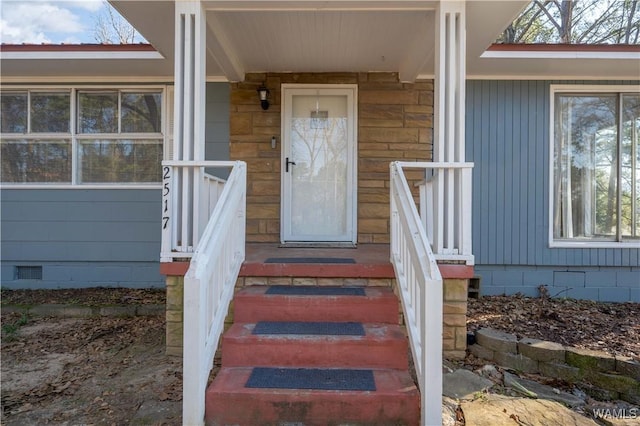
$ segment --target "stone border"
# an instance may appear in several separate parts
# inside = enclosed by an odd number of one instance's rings
[[[596,399],[605,400],[621,399],[634,404],[640,404],[640,363],[628,357],[613,356],[604,352],[565,346],[557,343],[528,338],[518,339],[515,335],[488,328],[484,328],[475,332],[476,344],[470,346],[469,351],[476,357],[495,362],[501,366],[525,373],[533,373],[561,379],[573,384],[578,384],[588,394]]]
[[[165,304],[133,305],[88,306],[81,305],[67,304],[43,304],[26,307],[17,305],[2,305],[1,308],[3,312],[13,313],[14,312],[38,316],[47,316],[77,318],[105,316],[116,317],[151,316],[165,314]]]

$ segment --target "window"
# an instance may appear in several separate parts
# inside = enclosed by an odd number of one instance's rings
[[[72,144],[70,130],[70,90],[62,92],[2,92],[1,99],[2,136],[1,143],[1,182],[38,183],[70,183],[72,175]]]
[[[160,182],[164,139],[162,126],[163,106],[163,91],[157,88],[148,90],[130,89],[67,89],[57,90],[9,90],[1,92],[1,179],[3,183],[42,184],[148,184]]]
[[[561,246],[565,243],[590,243],[596,246],[600,243],[640,242],[640,94],[635,86],[614,91],[598,88],[580,93],[574,88],[552,90],[554,105],[552,155],[553,161],[552,178],[552,245]]]

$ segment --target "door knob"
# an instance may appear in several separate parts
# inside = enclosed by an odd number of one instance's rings
[[[297,164],[293,161],[291,161],[290,162],[289,157],[286,157],[285,167],[285,171],[288,172],[289,172],[289,165],[295,165]]]

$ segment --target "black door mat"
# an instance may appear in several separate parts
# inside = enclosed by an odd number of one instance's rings
[[[357,262],[352,258],[333,258],[311,257],[301,257],[289,258],[283,257],[285,258],[267,258],[264,263],[302,263],[325,264],[354,264]]]
[[[257,323],[252,333],[255,335],[325,335],[348,336],[365,336],[365,331],[363,325],[358,322],[272,322],[262,321]]]
[[[337,369],[282,368],[255,367],[244,387],[249,388],[305,389],[314,390],[376,391],[373,370]]]
[[[268,288],[265,294],[270,295],[289,295],[312,296],[365,296],[365,289],[362,287],[349,287],[299,286],[276,285]]]

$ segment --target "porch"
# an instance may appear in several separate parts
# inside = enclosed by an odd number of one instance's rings
[[[246,164],[235,162],[228,182],[222,183],[223,192],[203,190],[175,195],[175,185],[169,185],[166,194],[173,194],[170,215],[189,219],[189,226],[177,227],[178,222],[169,220],[165,233],[170,251],[162,253],[173,262],[162,263],[162,272],[167,275],[167,343],[175,343],[174,350],[180,354],[183,348],[189,348],[189,363],[185,363],[184,413],[204,413],[201,400],[215,352],[221,341],[223,332],[234,320],[227,312],[234,312],[232,302],[236,289],[286,285],[290,287],[348,287],[383,288],[396,294],[397,325],[406,326],[422,395],[422,418],[434,422],[439,413],[442,353],[450,357],[463,357],[466,344],[466,307],[468,278],[473,275],[473,256],[467,251],[470,247],[469,231],[470,215],[463,213],[470,199],[468,194],[471,165],[463,163],[409,163],[393,162],[390,167],[389,188],[389,244],[361,244],[356,248],[331,248],[282,247],[273,243],[245,243],[246,199]],[[183,176],[186,170],[204,179],[196,188],[206,187],[212,181],[204,172],[204,167],[227,166],[231,164],[210,162],[184,164],[166,161],[167,176]],[[426,180],[416,183],[420,189],[417,202],[402,168],[419,169]],[[341,312],[349,312],[351,308],[346,306]]]
[[[463,355],[465,343],[466,281],[472,275],[471,230],[471,164],[464,162],[464,98],[467,21],[471,27],[482,21],[465,19],[467,15],[482,12],[463,2],[333,2],[327,10],[318,10],[317,3],[235,2],[176,2],[175,51],[176,76],[173,160],[164,162],[162,261],[170,299],[184,311],[167,312],[183,347],[189,349],[189,361],[184,367],[184,422],[200,422],[204,415],[202,401],[207,379],[237,287],[290,283],[290,287],[352,286],[394,288],[399,321],[405,324],[421,392],[421,424],[439,424],[442,349]],[[202,88],[206,71],[219,70],[231,83],[229,132],[230,162],[205,162]],[[245,44],[244,32],[260,28],[260,37],[274,27],[285,37],[263,47],[269,55],[250,55],[256,43]],[[345,35],[354,30],[370,36],[365,44],[347,35],[326,48],[326,40],[344,25]],[[220,193],[221,182],[208,176],[208,168],[221,166],[234,168]],[[290,245],[350,245],[358,248],[279,248],[279,243]],[[300,40],[301,32],[310,39],[291,47],[287,41]],[[253,24],[224,27],[235,19]],[[270,91],[272,98],[259,99],[256,92]],[[388,31],[381,31],[377,23],[394,23]],[[314,31],[296,30],[293,20]],[[177,265],[190,259],[189,265],[176,273]],[[381,47],[378,53],[369,52],[364,45]],[[299,189],[292,186],[302,181],[311,183]]]
[[[423,353],[436,351],[449,360],[465,357],[466,341],[466,316],[468,279],[473,276],[473,265],[441,263],[437,266],[442,275],[441,284],[433,283],[407,289],[397,285],[395,268],[390,261],[391,244],[361,244],[356,248],[294,248],[272,243],[246,243],[246,257],[240,269],[234,290],[237,295],[260,293],[274,287],[301,287],[313,292],[313,288],[361,288],[367,292],[391,291],[395,296],[395,319],[389,322],[389,327],[399,327],[409,335],[413,332],[414,348],[412,352],[415,361],[425,355],[428,361],[413,362],[421,376],[439,368],[439,360]],[[192,331],[193,313],[201,309],[190,303],[186,313],[183,300],[193,299],[184,293],[194,292],[193,282],[185,283],[184,275],[189,268],[190,262],[163,263],[163,273],[171,274],[167,278],[167,352],[176,355],[188,354],[190,363],[195,363],[198,355],[193,348]],[[346,314],[356,318],[373,316],[380,308],[345,305],[332,303],[333,314],[321,313],[310,306],[308,301],[299,301],[292,305],[264,300],[254,300],[255,307],[242,309],[259,317],[261,312],[271,315],[275,312],[298,312],[284,315],[315,316],[315,321],[338,321]],[[224,319],[224,330],[229,330],[230,336],[221,333],[215,341],[219,350],[229,346],[228,339],[237,340],[233,331],[247,327],[246,312],[242,317],[236,317],[241,302],[247,304],[244,297],[232,302]],[[413,328],[423,319],[429,321],[425,315],[433,305],[441,307],[441,327],[428,326],[442,337],[441,344],[435,344]],[[227,369],[214,392],[218,396],[211,400],[207,396],[207,401],[226,400],[226,395],[234,393],[240,384],[233,385]],[[269,352],[282,351],[279,364],[295,353],[294,358],[301,356],[297,345],[287,349],[274,346]],[[341,363],[352,361],[354,366],[366,366],[358,356],[359,351],[343,353]],[[427,391],[422,378],[423,398],[434,399],[439,394],[437,386]],[[308,397],[310,406],[322,405],[322,394]],[[224,303],[205,309],[225,312]],[[307,357],[315,359],[327,350],[336,351],[328,347]],[[265,349],[253,348],[242,352],[260,354]],[[433,303],[433,294],[441,294],[442,303]],[[245,406],[248,396],[239,397],[237,404]],[[406,348],[396,353],[396,359],[402,359],[406,353]],[[256,402],[256,407],[267,410],[268,404]],[[344,396],[343,406],[353,395],[348,392]],[[226,359],[245,359],[230,356],[227,351]],[[225,352],[221,352],[225,368]],[[414,295],[407,298],[407,290]],[[434,349],[425,349],[425,343]],[[294,345],[295,340],[286,340]],[[381,350],[370,347],[372,351]],[[396,350],[389,347],[386,351]],[[306,361],[305,366],[313,362]],[[397,300],[404,300],[404,305]],[[390,352],[389,359],[394,359]]]

